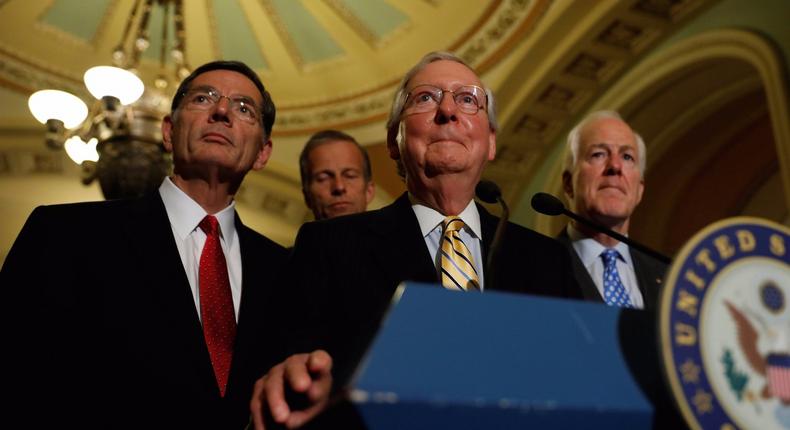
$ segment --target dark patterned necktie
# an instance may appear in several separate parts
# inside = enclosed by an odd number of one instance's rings
[[[633,307],[630,298],[620,277],[616,264],[620,255],[618,251],[614,249],[607,249],[601,253],[604,263],[603,286],[604,284],[604,299],[607,305],[631,308]]]
[[[446,217],[443,223],[443,227],[444,231],[441,243],[441,257],[440,261],[441,269],[441,279],[442,285],[446,288],[451,289],[468,291],[473,290],[480,291],[479,279],[471,253],[460,237],[460,230],[466,225],[459,217]]]
[[[208,214],[201,222],[199,226],[206,234],[206,241],[201,254],[199,266],[199,288],[200,306],[204,336],[220,392],[224,398],[232,359],[234,342],[236,333],[236,323],[226,261],[220,243],[218,219]]]

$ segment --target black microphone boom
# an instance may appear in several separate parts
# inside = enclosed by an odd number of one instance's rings
[[[531,200],[532,207],[538,212],[546,215],[553,216],[563,214],[597,231],[601,232],[645,253],[662,262],[668,265],[673,261],[670,258],[648,247],[630,239],[604,226],[586,218],[580,216],[568,210],[558,198],[550,194],[539,192],[534,194]]]
[[[498,250],[506,226],[509,218],[509,210],[508,206],[502,197],[500,188],[494,182],[485,180],[480,180],[475,189],[476,196],[481,200],[487,203],[499,203],[502,208],[502,214],[496,228],[495,234],[490,246],[488,256],[486,260],[485,275],[486,273],[485,284],[494,286],[494,257]]]

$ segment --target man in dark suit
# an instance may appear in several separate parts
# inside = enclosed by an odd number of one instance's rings
[[[473,202],[474,192],[486,163],[495,157],[495,125],[493,96],[467,64],[449,53],[430,53],[408,72],[396,94],[388,125],[388,149],[405,180],[408,192],[381,210],[303,225],[297,237],[289,271],[297,281],[290,287],[292,308],[283,307],[292,317],[281,315],[299,333],[286,340],[296,352],[314,351],[292,355],[257,382],[251,407],[257,429],[264,428],[262,409],[271,414],[274,421],[292,427],[303,424],[326,407],[331,389],[343,386],[375,331],[398,283],[407,279],[441,284],[448,289],[472,291],[498,290],[569,297],[581,297],[571,272],[568,254],[558,242],[514,224],[509,223],[493,274],[484,267],[498,219]],[[304,408],[285,401],[285,386],[308,397]]]
[[[45,427],[87,428],[243,428],[250,418],[248,405],[253,383],[276,359],[260,340],[265,335],[260,316],[269,289],[274,286],[275,271],[286,259],[285,249],[243,225],[235,211],[233,197],[248,171],[262,169],[271,154],[271,131],[275,115],[274,104],[254,71],[242,63],[222,61],[202,65],[180,84],[162,128],[164,148],[173,154],[174,172],[154,194],[137,199],[39,207],[32,213],[5,260],[0,279],[15,324],[8,350],[13,364],[10,386],[6,386],[16,413]]]
[[[615,111],[599,111],[591,114],[581,121],[568,135],[563,177],[563,188],[572,210],[623,235],[627,235],[631,216],[644,193],[644,172],[646,160],[646,149],[642,138],[629,127]],[[667,268],[665,264],[608,236],[573,221],[557,237],[568,248],[577,280],[587,300],[635,308],[655,309],[663,276]]]

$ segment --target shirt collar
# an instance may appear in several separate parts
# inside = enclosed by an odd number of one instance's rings
[[[576,229],[571,224],[567,224],[567,232],[572,242],[573,246],[585,267],[589,267],[598,260],[600,260],[600,254],[607,248],[594,239],[588,237]],[[632,261],[629,248],[624,242],[618,242],[614,248],[619,252],[623,259],[628,265],[632,265]]]
[[[201,206],[172,182],[167,176],[159,188],[159,192],[164,204],[170,221],[174,231],[180,240],[185,240],[199,225],[207,213]],[[235,233],[235,201],[231,201],[229,205],[217,213],[213,214],[217,219],[220,226],[221,234],[227,246],[231,246]]]
[[[440,227],[446,216],[432,208],[418,201],[414,196],[409,193],[409,198],[414,212],[418,220],[423,238],[431,232],[439,225]],[[458,215],[477,239],[482,239],[480,219],[479,213],[475,204],[474,200],[470,200],[465,209]]]

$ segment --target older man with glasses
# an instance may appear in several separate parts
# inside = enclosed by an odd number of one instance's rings
[[[34,210],[6,259],[0,276],[7,312],[15,322],[14,336],[6,337],[5,351],[13,351],[6,387],[13,400],[8,411],[42,427],[84,428],[242,428],[249,419],[248,404],[254,381],[278,358],[263,351],[261,319],[267,290],[275,287],[275,271],[285,263],[285,249],[245,226],[236,212],[233,198],[247,172],[263,168],[272,152],[271,133],[276,107],[255,72],[242,63],[220,61],[202,65],[181,83],[173,100],[171,113],[162,121],[163,147],[173,154],[174,171],[153,194],[137,199],[40,207]]]
[[[375,211],[302,226],[288,267],[283,273],[292,281],[279,302],[280,313],[268,315],[294,330],[283,342],[293,354],[257,382],[251,406],[257,430],[265,427],[263,416],[270,414],[274,422],[295,428],[312,419],[328,405],[330,392],[342,388],[376,330],[398,284],[405,280],[438,283],[449,289],[477,293],[492,290],[581,298],[580,292],[572,276],[568,254],[558,242],[512,223],[508,224],[494,273],[486,273],[484,265],[499,220],[473,201],[474,191],[487,162],[496,154],[496,126],[493,97],[469,66],[450,53],[429,53],[405,75],[396,94],[387,126],[388,155],[396,160],[408,190],[392,204]],[[286,390],[302,394],[302,402],[286,400]]]

